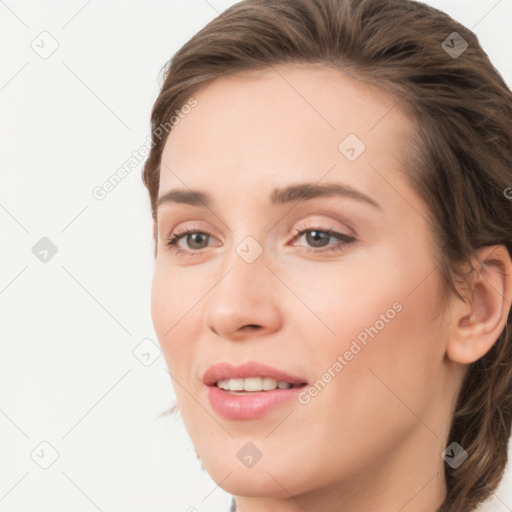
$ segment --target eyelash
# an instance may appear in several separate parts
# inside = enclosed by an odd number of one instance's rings
[[[338,238],[340,241],[336,244],[336,248],[332,248],[328,249],[324,248],[317,249],[313,248],[303,247],[304,252],[318,254],[322,253],[341,252],[345,249],[343,248],[339,248],[339,244],[347,244],[347,245],[356,241],[354,237],[329,229],[326,229],[319,227],[309,227],[302,229],[298,229],[294,231],[294,240],[309,232],[315,231],[327,234],[331,237]],[[199,230],[193,229],[188,230],[178,231],[170,236],[166,244],[171,252],[188,256],[194,256],[200,253],[202,249],[196,250],[188,250],[182,249],[177,246],[178,241],[186,235],[193,234],[200,234],[210,236],[209,234]]]

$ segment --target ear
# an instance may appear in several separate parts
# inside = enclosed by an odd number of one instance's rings
[[[506,324],[511,305],[512,295],[512,262],[505,246],[499,245],[484,248],[478,251],[478,258],[473,261],[473,280],[469,289],[463,294],[465,302],[458,301],[452,308],[452,312],[450,335],[447,344],[447,355],[450,360],[464,364],[469,364],[479,359],[487,353],[498,339]]]

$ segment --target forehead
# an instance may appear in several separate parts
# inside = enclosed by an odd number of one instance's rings
[[[189,185],[193,188],[215,187],[220,182],[242,189],[249,183],[272,186],[289,184],[291,177],[296,181],[319,180],[331,169],[336,169],[336,175],[330,174],[330,178],[344,178],[347,173],[353,184],[366,182],[373,172],[369,164],[379,168],[402,167],[404,162],[403,142],[410,128],[410,120],[398,106],[396,97],[380,89],[361,82],[336,69],[321,65],[303,64],[288,64],[262,70],[246,72],[217,79],[206,87],[193,95],[198,104],[171,131],[163,151],[160,192],[175,186]],[[359,157],[352,162],[343,151],[352,144]]]

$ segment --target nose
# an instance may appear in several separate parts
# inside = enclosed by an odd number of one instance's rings
[[[204,323],[207,329],[220,337],[233,340],[239,340],[268,335],[278,330],[282,320],[279,307],[277,286],[279,282],[267,267],[264,253],[251,263],[246,261],[234,251],[223,263],[222,270],[216,283],[206,297],[207,303],[204,314]]]

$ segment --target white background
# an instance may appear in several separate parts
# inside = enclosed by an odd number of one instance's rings
[[[233,2],[228,0],[146,1],[105,1],[93,0],[44,1],[0,0],[0,139],[1,145],[0,228],[2,235],[0,257],[0,511],[147,511],[227,511],[230,497],[201,470],[180,419],[156,419],[175,399],[162,356],[146,367],[132,352],[145,338],[157,342],[150,318],[150,292],[153,261],[149,199],[141,180],[141,163],[101,202],[93,197],[92,190],[106,181],[149,136],[149,112],[158,92],[159,69],[192,35]],[[426,2],[445,11],[475,31],[487,53],[511,86],[512,82],[512,0],[438,1]],[[485,510],[512,511],[512,475],[509,471],[494,501]],[[31,249],[42,237],[48,237],[59,250],[46,264],[36,258]],[[45,48],[58,44],[56,52],[44,60],[30,47],[45,37]],[[155,345],[143,345],[139,353],[153,346],[151,359],[159,354]],[[47,470],[39,466],[51,463],[54,449],[59,457]]]

